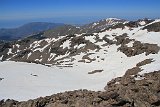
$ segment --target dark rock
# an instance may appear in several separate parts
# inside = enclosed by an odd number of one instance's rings
[[[153,62],[153,59],[144,59],[146,60],[142,61],[135,65],[137,66],[137,67],[145,65],[150,63]]]
[[[0,45],[0,52],[2,52],[7,49],[10,48],[12,48],[12,44],[8,42],[7,43],[1,44]]]
[[[126,105],[128,103],[130,105],[132,103],[128,101],[121,99],[123,100],[118,101],[116,104],[112,104],[112,106],[118,107],[119,105],[120,107]],[[130,106],[130,107],[131,107],[132,106]]]
[[[160,22],[155,22],[157,23],[154,23],[144,27],[143,30],[147,29],[150,33],[151,31],[156,32],[160,32]]]
[[[102,99],[103,100],[115,99],[120,95],[118,93],[114,92],[107,92],[109,93],[104,92],[102,93],[98,96],[98,97]]]
[[[0,81],[4,79],[5,78],[0,78]]]
[[[16,106],[18,102],[14,100],[7,99],[4,103],[4,100],[1,100],[0,102],[0,106],[3,107],[12,107]]]
[[[21,58],[25,55],[31,52],[32,51],[28,49],[23,51],[22,51],[18,53],[17,54],[16,58]]]
[[[151,105],[156,106],[160,106],[160,100],[158,100],[158,101],[151,104]]]
[[[122,52],[127,56],[129,57],[141,54],[145,52],[146,55],[153,54],[157,54],[159,52],[160,48],[157,44],[142,43],[139,41],[134,41],[133,46],[134,47],[127,47],[126,44],[134,40],[129,40],[131,39],[124,37],[126,36],[119,36],[115,39],[117,39],[117,43],[115,44],[120,45],[122,45],[118,48],[118,52],[120,50]]]
[[[128,76],[135,75],[142,70],[140,69],[142,68],[137,67],[133,67],[133,68],[127,70],[125,74],[125,76]]]
[[[104,70],[93,70],[95,71],[88,72],[88,74],[92,74],[102,72]]]
[[[108,39],[105,35],[102,39],[110,45],[115,44],[115,42],[109,39]]]

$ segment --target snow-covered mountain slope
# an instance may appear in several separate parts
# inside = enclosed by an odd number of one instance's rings
[[[57,28],[45,31],[43,36],[46,37],[55,37],[69,35],[77,34],[88,33],[93,33],[101,31],[111,26],[122,23],[126,23],[127,21],[122,19],[112,18],[109,18],[105,19],[95,22],[81,26],[77,27],[78,26],[66,25],[59,27],[57,27]],[[144,24],[149,23],[147,22],[152,20],[145,19],[145,22],[144,20],[138,21],[137,22],[136,20],[137,26],[139,22],[143,23]]]
[[[160,65],[159,67],[160,59],[160,33],[158,30],[154,31],[153,29],[157,29],[159,21],[158,20],[148,23],[142,23],[138,26],[136,22],[132,22],[118,23],[108,27],[104,30],[97,32],[89,34],[84,33],[80,34],[75,34],[57,37],[58,38],[46,38],[38,40],[28,39],[20,40],[13,43],[2,44],[0,50],[0,59],[3,61],[8,60],[5,62],[0,62],[0,74],[1,78],[0,85],[0,93],[1,99],[6,98],[12,98],[18,100],[28,100],[26,99],[34,98],[68,90],[83,89],[96,90],[104,90],[105,85],[114,78],[123,76],[127,70],[136,67],[139,63],[144,61],[145,63],[138,67],[142,70],[136,73],[143,77],[144,73],[146,73],[160,70]],[[33,64],[19,63],[24,62],[42,64],[47,66]],[[150,63],[146,63],[146,60],[150,60]],[[20,61],[18,62],[11,62],[9,61]],[[20,94],[14,94],[18,92]],[[153,25],[153,27],[149,27]]]
[[[92,33],[97,32],[103,30],[104,30],[104,29],[117,24],[122,23],[128,22],[127,21],[123,19],[113,18],[108,18],[106,19],[105,19],[95,22],[85,25],[81,27],[81,31],[85,32],[83,33],[88,33],[88,32]]]
[[[119,27],[115,28],[114,27],[103,31],[98,33],[86,34],[85,33],[81,34],[75,34],[71,35],[61,36],[57,38],[49,38],[37,40],[30,39],[26,38],[27,39],[17,41],[13,43],[1,44],[0,57],[3,60],[9,60],[27,62],[34,62],[44,64],[56,65],[54,64],[60,65],[64,64],[66,59],[68,64],[69,63],[74,63],[82,61],[84,62],[85,57],[92,57],[92,58],[87,60],[92,60],[92,62],[94,62],[99,58],[94,58],[98,54],[102,56],[103,55],[109,51],[111,47],[115,46],[115,48],[118,52],[120,50],[128,56],[133,56],[138,55],[144,52],[146,52],[147,55],[151,53],[158,53],[159,49],[159,32],[148,32],[145,28],[148,26],[146,25],[138,27],[131,27],[125,24],[124,23],[123,28]],[[143,48],[139,53],[136,48],[142,47]]]

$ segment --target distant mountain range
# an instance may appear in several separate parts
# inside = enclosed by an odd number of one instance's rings
[[[80,26],[70,25],[61,23],[57,23],[39,22],[34,22],[26,24],[17,28],[7,29],[4,28],[0,29],[0,41],[10,41],[24,38],[25,37],[34,38],[39,39],[41,33],[42,35],[43,33],[43,38],[46,37],[56,37],[68,35],[73,34],[89,33],[88,34],[97,32],[105,30],[115,25],[121,26],[122,23],[124,23],[128,24],[129,26],[132,25],[134,25],[131,27],[134,27],[141,26],[141,25],[143,21],[147,23],[148,23],[154,20],[142,19],[135,21],[130,21],[127,23],[127,21],[123,19],[112,18],[108,18],[108,19],[99,20],[99,21],[83,25],[84,26]],[[39,36],[36,36],[37,35]]]
[[[33,23],[29,23],[24,25],[17,28],[8,28],[10,29],[4,28],[0,29],[0,40],[8,40],[6,41],[10,40],[14,40],[22,38],[27,36],[30,35],[40,32],[47,30],[52,29],[56,27],[58,27],[63,25],[65,24],[60,23],[56,23],[40,22],[31,22]]]

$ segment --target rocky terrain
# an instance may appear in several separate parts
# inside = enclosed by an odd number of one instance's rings
[[[56,67],[64,71],[69,72],[75,72],[84,74],[79,76],[85,77],[84,76],[91,78],[89,81],[93,81],[92,79],[97,79],[91,86],[86,89],[82,87],[81,90],[69,91],[62,93],[54,94],[50,96],[45,97],[41,97],[34,100],[22,101],[21,102],[13,100],[0,100],[0,106],[5,107],[115,107],[119,106],[124,107],[160,107],[160,65],[159,67],[160,59],[160,24],[160,20],[155,20],[143,19],[135,21],[128,21],[120,19],[112,18],[108,18],[110,19],[103,20],[93,23],[85,25],[81,27],[77,27],[69,25],[62,26],[54,29],[45,31],[17,41],[5,43],[4,42],[0,43],[0,61],[9,61],[24,62],[40,64],[53,68]],[[6,76],[7,72],[1,73],[5,76],[1,78],[1,84],[12,81]],[[102,91],[89,91],[92,87],[97,88],[100,90],[102,86],[106,89]],[[39,78],[43,81],[45,80],[38,76],[42,74],[37,74],[33,72],[32,76]],[[89,83],[86,79],[83,81],[84,77],[78,84]],[[21,75],[25,77],[27,73],[26,74]],[[97,82],[100,78],[101,82],[99,81]],[[24,82],[26,83],[27,78]]]

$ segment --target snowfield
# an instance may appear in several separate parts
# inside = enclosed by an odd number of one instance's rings
[[[56,67],[48,67],[41,65],[31,63],[15,62],[10,61],[0,62],[0,78],[4,78],[0,81],[0,99],[9,99],[7,98],[14,99],[20,101],[32,99],[43,96],[51,95],[57,93],[72,90],[81,89],[85,89],[99,91],[103,91],[106,85],[111,79],[122,76],[124,75],[126,70],[131,68],[135,66],[138,62],[145,60],[143,59],[152,58],[156,58],[155,62],[144,66],[143,69],[142,73],[151,72],[155,70],[159,70],[160,68],[159,64],[160,62],[160,53],[157,55],[153,55],[145,56],[145,54],[143,54],[127,58],[123,53],[119,52],[113,52],[117,49],[113,46],[108,53],[106,58],[100,63],[97,61],[90,63],[78,63],[80,64],[72,67],[62,67],[64,68]],[[94,70],[103,70],[102,72],[93,74],[88,74],[88,72],[90,72]]]
[[[0,77],[4,78],[4,79],[0,81],[0,99],[7,99],[9,98],[17,100],[26,100],[36,98],[42,96],[50,95],[55,93],[78,89],[84,88],[83,89],[99,90],[103,90],[103,86],[106,84],[106,80],[104,83],[104,78],[108,79],[102,75],[99,75],[98,78],[95,78],[96,75],[88,75],[86,70],[79,69],[79,67],[71,68],[67,68],[61,69],[56,67],[50,68],[52,67],[47,67],[42,65],[25,63],[21,62],[14,62],[9,61],[5,62],[1,62],[0,65],[1,70],[0,71]]]

